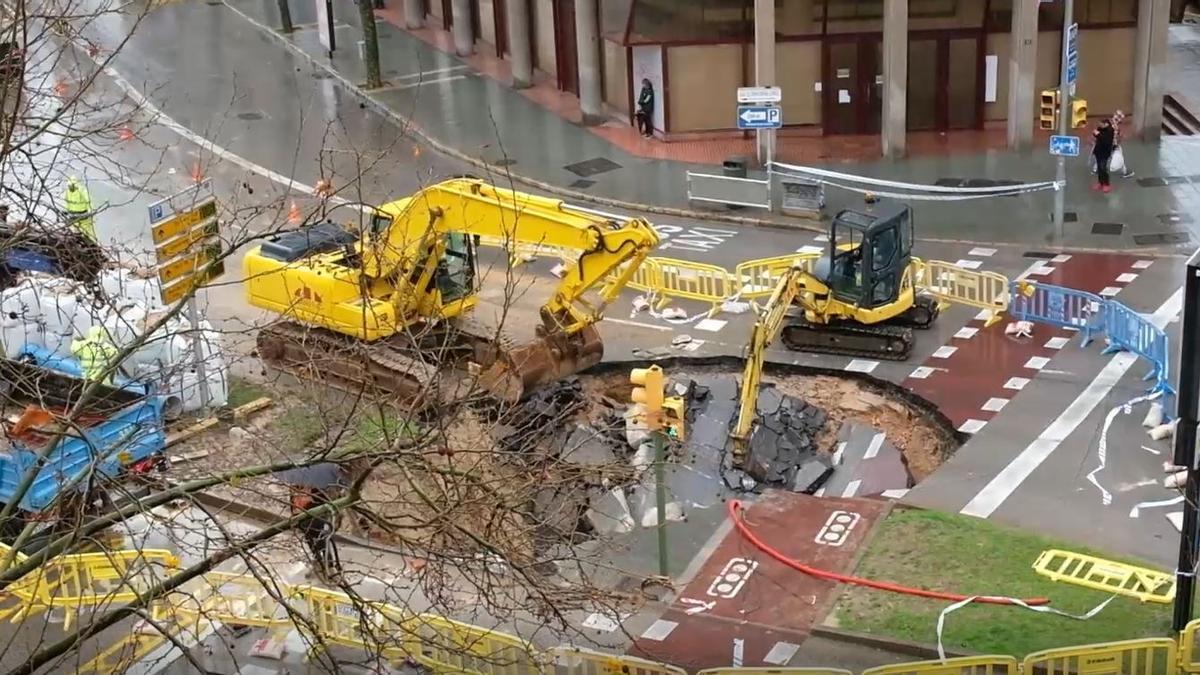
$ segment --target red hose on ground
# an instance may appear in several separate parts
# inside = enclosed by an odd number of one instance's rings
[[[757,537],[749,528],[742,518],[743,504],[738,500],[730,500],[728,509],[730,518],[741,535],[759,550],[778,561],[792,568],[817,578],[921,597],[955,602],[965,600],[972,596],[914,588],[892,583],[878,581],[836,573],[812,567],[787,557]],[[973,602],[986,604],[1015,605],[1012,599],[993,596],[976,596]],[[1032,606],[1046,605],[1050,602],[1048,598],[1032,598],[1021,600],[1026,604]]]

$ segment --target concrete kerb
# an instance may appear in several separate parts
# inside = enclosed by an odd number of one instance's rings
[[[304,50],[278,31],[248,15],[225,0],[221,3],[259,30],[272,36],[291,51],[327,73],[362,102],[399,125],[439,153],[489,172],[494,172],[496,168],[485,161],[446,144],[427,134],[417,124],[370,96],[370,92]],[[826,229],[819,225],[805,222],[788,222],[729,215],[619,200],[576,191],[505,170],[503,175],[515,181],[557,196],[622,209],[675,217],[724,222],[735,224],[824,233]]]

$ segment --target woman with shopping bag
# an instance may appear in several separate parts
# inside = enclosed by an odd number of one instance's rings
[[[1105,118],[1093,132],[1094,145],[1092,154],[1095,164],[1098,181],[1092,188],[1107,193],[1111,191],[1110,178],[1110,164],[1116,146],[1115,139],[1115,131],[1109,118]]]

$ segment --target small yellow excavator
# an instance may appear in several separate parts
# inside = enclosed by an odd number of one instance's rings
[[[275,236],[245,254],[245,287],[249,303],[286,319],[258,331],[258,355],[269,365],[304,377],[312,375],[342,389],[363,390],[421,407],[437,405],[439,398],[434,382],[440,367],[452,363],[478,374],[478,383],[493,396],[512,403],[531,390],[599,363],[604,348],[595,324],[660,240],[651,224],[636,217],[623,222],[551,199],[498,188],[473,178],[458,178],[434,184],[409,197],[383,205],[374,214],[367,232],[355,233],[329,222]],[[480,236],[501,240],[507,247],[521,243],[581,251],[577,260],[566,270],[552,297],[542,307],[534,341],[508,348],[499,330],[477,325],[466,316],[476,304],[479,285],[476,249]],[[593,290],[600,298],[594,305],[583,296]]]
[[[831,222],[828,253],[818,261],[813,272],[795,265],[782,274],[751,333],[741,388],[740,413],[732,431],[734,464],[739,466],[748,454],[766,348],[779,335],[787,349],[894,360],[906,360],[913,345],[913,328],[929,328],[937,318],[940,307],[937,297],[917,293],[915,282],[920,265],[912,260],[913,224],[909,206],[887,202],[869,213],[842,210]]]

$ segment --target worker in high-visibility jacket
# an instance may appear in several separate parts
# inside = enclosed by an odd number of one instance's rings
[[[109,338],[106,330],[101,326],[92,326],[88,331],[86,337],[72,341],[71,348],[71,353],[79,362],[84,379],[91,381],[98,380],[109,367],[118,350]],[[112,374],[103,379],[106,384],[112,384]]]
[[[77,177],[72,176],[68,179],[66,191],[64,193],[64,207],[71,221],[78,230],[93,242],[97,242],[92,213],[92,207],[88,191],[79,181]]]

